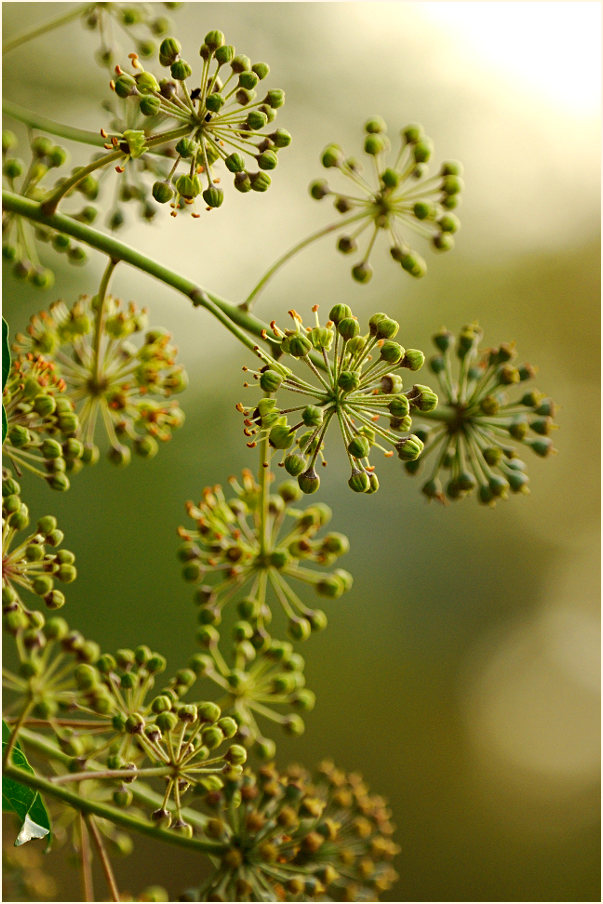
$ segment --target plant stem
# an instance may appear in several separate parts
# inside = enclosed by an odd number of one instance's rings
[[[12,752],[17,742],[19,732],[33,706],[33,702],[31,700],[24,708],[16,722],[4,752],[3,759],[3,768],[10,764]]]
[[[50,215],[45,213],[39,203],[7,191],[3,191],[3,208],[66,234],[108,255],[113,259],[123,261],[156,278],[185,295],[197,306],[203,307],[211,313],[248,348],[253,350],[256,344],[243,330],[273,343],[274,348],[281,344],[267,335],[268,325],[234,305],[203,289],[198,285],[150,258],[146,255],[120,241],[70,217],[57,213]]]
[[[72,9],[67,13],[60,16],[53,20],[22,33],[14,38],[4,43],[2,47],[2,51],[3,55],[17,47],[41,35],[45,35],[50,31],[55,29],[81,16],[90,8],[95,4],[83,3]]]
[[[30,111],[20,105],[8,100],[2,100],[2,113],[32,128],[72,141],[102,147],[107,141],[99,133],[80,129],[59,123]]]
[[[101,346],[103,331],[106,308],[106,301],[108,288],[111,277],[119,261],[112,258],[110,258],[102,277],[97,296],[97,302],[98,306],[95,327],[95,341],[94,345],[95,365],[95,375],[97,383],[100,383],[102,369],[101,358]]]
[[[269,461],[269,445],[268,434],[261,440],[260,451],[259,484],[260,484],[260,554],[264,556],[267,551],[267,534],[269,487],[270,474]]]
[[[348,224],[365,216],[365,212],[355,215],[346,219],[337,221],[326,226],[302,240],[291,248],[275,261],[273,265],[268,269],[245,300],[240,306],[241,310],[250,311],[252,307],[252,302],[272,276],[290,259],[298,252],[316,240]]]
[[[125,811],[101,802],[84,798],[79,794],[64,788],[41,776],[31,773],[9,764],[4,770],[5,775],[39,791],[57,798],[83,814],[93,814],[132,831],[163,841],[193,850],[219,855],[226,850],[225,845],[205,839],[188,837],[156,826],[129,814]]]
[[[88,815],[85,819],[89,830],[98,851],[102,867],[113,901],[119,901],[121,900],[110,861],[101,837],[93,817]]]
[[[80,850],[80,854],[82,874],[83,895],[85,902],[94,902],[94,895],[93,880],[91,866],[91,855],[87,827],[82,813],[80,813],[79,818],[80,837],[81,841]]]
[[[36,751],[45,755],[45,757],[67,765],[72,761],[70,757],[43,736],[24,728],[20,731],[23,742]],[[143,784],[136,781],[129,786],[135,800],[140,803],[146,804],[155,809],[163,805],[163,795],[158,794]],[[189,808],[183,808],[183,815],[187,821],[203,831],[207,821],[204,816]],[[89,760],[89,766],[94,767],[101,766],[93,760]],[[48,722],[43,723],[48,727]]]

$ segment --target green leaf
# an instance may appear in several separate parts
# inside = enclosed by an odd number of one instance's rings
[[[10,371],[11,365],[11,359],[10,350],[8,342],[8,325],[4,318],[2,318],[2,389],[4,390]],[[4,442],[7,433],[8,427],[6,412],[2,404],[2,442]]]
[[[8,777],[3,777],[2,790],[2,811],[14,812],[23,823],[15,841],[15,847],[21,845],[31,840],[47,837],[49,844],[51,837],[50,821],[48,813],[39,792],[24,785]],[[11,760],[12,764],[30,773],[35,774],[27,760],[21,746],[17,743],[12,752]],[[3,719],[2,726],[2,742],[3,754],[11,736],[11,729]]]

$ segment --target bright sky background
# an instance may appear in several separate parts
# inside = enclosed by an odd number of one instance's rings
[[[557,102],[577,114],[599,114],[601,99],[601,4],[597,2],[426,2],[415,4],[424,16],[454,32],[455,42],[460,40],[470,45],[472,52],[491,64],[512,74],[539,91],[549,99]]]

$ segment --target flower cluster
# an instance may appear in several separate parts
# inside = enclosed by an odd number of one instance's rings
[[[70,629],[64,618],[54,616],[46,620],[41,612],[27,612],[12,603],[3,605],[3,629],[14,637],[19,663],[16,673],[7,668],[3,672],[3,683],[11,698],[6,711],[12,713],[28,712],[35,718],[54,724],[55,718],[75,712],[80,697],[75,677],[77,669],[97,659],[100,651],[97,644],[84,638],[79,632]],[[63,751],[71,756],[82,756],[85,752],[85,739],[90,742],[88,752],[95,747],[91,738],[82,739],[71,731],[61,730],[56,726]]]
[[[102,2],[92,4],[86,7],[83,14],[83,24],[91,30],[98,30],[101,44],[97,54],[99,64],[109,67],[113,65],[116,54],[116,43],[113,37],[113,30],[120,30],[126,33],[129,42],[135,40],[138,53],[143,57],[149,58],[156,52],[156,44],[152,38],[164,36],[171,29],[171,21],[165,16],[156,14],[158,3],[106,3]],[[167,9],[175,9],[182,4],[165,2],[160,5]]]
[[[358,322],[347,305],[337,304],[331,309],[327,323],[321,327],[318,317],[318,305],[314,306],[315,326],[305,328],[299,313],[290,311],[296,329],[282,332],[272,323],[273,334],[282,340],[281,349],[286,355],[302,361],[309,369],[313,383],[307,382],[257,346],[256,352],[264,365],[259,372],[252,372],[266,395],[255,408],[238,407],[245,414],[246,436],[267,435],[271,446],[283,452],[284,469],[297,478],[303,493],[315,493],[321,482],[314,466],[322,450],[327,429],[332,421],[339,425],[351,469],[348,485],[356,492],[374,493],[380,486],[369,456],[373,447],[379,449],[389,458],[395,453],[382,445],[389,444],[403,461],[415,460],[424,446],[417,436],[408,432],[412,426],[411,411],[431,411],[437,405],[437,397],[429,387],[417,383],[404,393],[400,369],[418,370],[424,363],[423,353],[414,349],[405,350],[394,338],[400,325],[381,312],[370,317],[367,334],[361,335]],[[283,390],[305,398],[304,403],[280,408],[271,394]],[[289,425],[288,415],[294,415],[295,424]],[[379,422],[385,418],[388,427]]]
[[[212,814],[207,830],[210,835],[228,846],[211,876],[198,891],[186,894],[182,900],[247,901],[285,900],[292,901],[325,900],[374,901],[392,886],[398,876],[390,862],[399,851],[391,838],[393,829],[386,801],[370,793],[359,775],[342,773],[330,763],[323,763],[313,778],[305,769],[295,766],[280,774],[273,765],[262,767],[255,775],[248,771],[237,781],[227,783],[221,792],[206,794],[206,807]]]
[[[408,125],[400,131],[401,145],[392,164],[388,162],[387,155],[391,148],[385,122],[379,117],[374,117],[365,124],[364,152],[370,157],[371,176],[365,177],[361,165],[356,159],[346,157],[339,145],[331,144],[322,153],[323,167],[338,169],[353,185],[352,193],[348,194],[332,189],[326,180],[316,180],[310,186],[310,194],[317,200],[332,196],[337,211],[345,217],[338,225],[353,227],[338,239],[337,248],[344,254],[354,254],[358,249],[358,239],[366,230],[370,230],[367,246],[360,261],[352,267],[352,277],[360,283],[369,282],[373,272],[368,260],[380,229],[389,236],[391,257],[410,275],[421,278],[426,272],[425,260],[410,246],[405,229],[409,229],[430,241],[433,248],[444,251],[454,247],[454,234],[459,228],[459,219],[449,211],[457,206],[462,186],[461,165],[456,162],[442,163],[438,176],[427,178],[427,165],[432,153],[432,144],[420,125]]]
[[[175,363],[176,349],[169,334],[161,329],[146,329],[146,311],[131,303],[127,306],[109,295],[100,305],[98,297],[82,296],[71,308],[59,300],[46,312],[32,317],[25,335],[17,334],[15,348],[19,354],[42,353],[54,357],[56,375],[64,381],[65,391],[76,407],[80,424],[78,438],[84,443],[84,461],[95,461],[98,457],[95,436],[98,420],[102,423],[110,442],[109,458],[117,464],[127,464],[131,458],[130,445],[138,455],[149,458],[156,454],[159,441],[169,441],[173,430],[183,423],[184,415],[176,403],[163,400],[183,390],[187,384],[183,367]],[[130,340],[141,337],[143,343],[137,346]]]
[[[299,488],[290,480],[280,485],[276,494],[268,496],[266,511],[261,504],[261,488],[249,471],[244,471],[240,484],[234,477],[229,481],[235,497],[227,499],[221,487],[206,488],[198,505],[187,503],[187,514],[196,521],[195,529],[179,528],[179,535],[183,541],[179,553],[185,579],[198,584],[196,600],[200,607],[200,622],[220,624],[222,607],[230,600],[238,596],[237,609],[240,618],[252,626],[251,641],[257,647],[263,647],[267,641],[265,626],[271,622],[271,611],[267,602],[267,591],[269,585],[287,617],[289,634],[296,640],[306,639],[312,631],[324,628],[327,622],[324,611],[307,607],[291,587],[287,579],[294,579],[310,586],[322,597],[337,598],[351,587],[352,577],[341,568],[330,572],[314,570],[306,565],[330,566],[349,549],[348,538],[334,531],[317,538],[318,532],[330,521],[331,513],[326,505],[315,505],[301,511],[293,506],[302,497]],[[240,592],[249,585],[245,598]]]
[[[3,392],[3,402],[7,420],[8,431],[3,447],[6,475],[9,465],[19,477],[24,469],[43,477],[51,488],[58,490],[68,490],[70,483],[66,472],[78,468],[85,453],[83,445],[77,438],[79,424],[72,401],[66,395],[66,382],[57,375],[56,365],[37,353],[26,353],[13,361],[10,373]]]
[[[66,549],[58,549],[63,540],[63,532],[58,529],[56,518],[50,515],[40,518],[34,531],[23,538],[22,534],[30,525],[29,510],[20,498],[20,487],[13,478],[5,478],[2,482],[2,518],[3,522],[2,543],[2,600],[4,611],[28,611],[20,596],[22,589],[42,599],[48,609],[58,609],[65,604],[64,594],[54,586],[56,580],[66,584],[76,579],[75,556]]]
[[[241,192],[265,192],[271,184],[269,173],[277,166],[279,150],[291,143],[291,135],[284,129],[263,130],[276,119],[277,111],[284,103],[284,92],[278,88],[270,90],[258,101],[258,85],[269,73],[268,64],[261,62],[253,64],[245,54],[237,54],[233,45],[227,45],[222,32],[215,30],[207,34],[199,52],[203,61],[199,84],[191,89],[187,83],[193,69],[181,56],[181,43],[173,37],[164,38],[159,50],[159,63],[169,69],[170,78],[158,80],[153,74],[144,70],[136,54],[130,54],[133,71],[131,75],[118,67],[111,86],[119,97],[137,99],[141,113],[155,121],[172,120],[179,124],[174,163],[168,176],[153,185],[153,197],[160,203],[171,203],[173,216],[179,210],[192,205],[200,194],[208,210],[221,206],[224,194],[213,166],[222,161],[227,171],[233,174],[235,188]]]
[[[14,276],[27,280],[37,287],[44,289],[50,288],[54,283],[54,274],[52,270],[41,264],[36,246],[38,242],[51,243],[54,250],[65,253],[72,264],[82,264],[87,258],[82,247],[63,234],[39,224],[34,227],[31,222],[13,212],[4,212],[2,230],[2,253],[4,260],[12,263]],[[3,179],[10,190],[37,201],[45,200],[49,188],[44,183],[49,172],[64,165],[67,161],[67,152],[48,137],[38,136],[31,140],[31,159],[27,167],[22,159],[14,155],[18,143],[13,131],[3,130],[2,138]],[[96,215],[96,209],[87,205],[75,213],[76,218],[85,222],[92,222]],[[89,197],[90,183],[84,180],[77,188],[85,197]]]
[[[553,420],[555,412],[554,402],[539,391],[522,389],[516,398],[509,398],[509,391],[519,387],[534,376],[534,368],[528,364],[517,365],[513,363],[516,353],[513,343],[480,351],[481,330],[475,322],[462,328],[456,341],[452,333],[443,328],[432,338],[439,352],[430,359],[429,365],[440,385],[441,401],[437,408],[424,414],[425,427],[417,431],[426,445],[422,460],[434,453],[433,467],[422,489],[427,498],[442,501],[459,499],[477,490],[479,502],[490,505],[511,493],[528,492],[525,464],[517,455],[521,446],[529,448],[541,458],[555,452],[550,434],[556,427]],[[456,375],[452,368],[453,350],[458,361]],[[448,472],[444,488],[440,479],[441,471]],[[406,467],[411,474],[419,468],[409,462]]]
[[[203,626],[198,633],[199,642],[208,650],[208,654],[196,654],[189,664],[198,676],[212,680],[225,695],[220,702],[222,709],[234,718],[238,726],[237,739],[255,750],[262,759],[273,759],[277,747],[272,740],[264,736],[257,722],[258,716],[280,725],[290,734],[298,735],[304,732],[304,722],[298,714],[293,712],[281,713],[276,707],[309,711],[315,706],[315,694],[305,687],[304,660],[289,643],[271,640],[262,651],[257,651],[251,643],[251,629],[247,622],[239,622],[235,627],[235,647],[232,667],[227,664],[218,647],[219,638],[215,629],[210,626]]]

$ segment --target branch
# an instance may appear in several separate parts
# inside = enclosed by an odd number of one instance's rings
[[[11,192],[3,191],[2,196],[4,209],[67,234],[108,255],[114,260],[127,263],[165,283],[188,297],[194,305],[203,307],[211,313],[248,348],[253,350],[256,344],[244,330],[271,343],[275,352],[281,343],[263,332],[269,329],[267,324],[236,306],[205,290],[193,282],[113,237],[63,214],[45,214],[40,203]]]
[[[176,832],[167,830],[128,814],[127,812],[104,803],[83,798],[80,794],[68,790],[39,775],[32,774],[11,764],[5,768],[3,774],[21,783],[60,800],[82,814],[93,814],[132,831],[163,841],[193,850],[218,855],[225,852],[227,848],[218,842],[196,838],[189,838]]]

